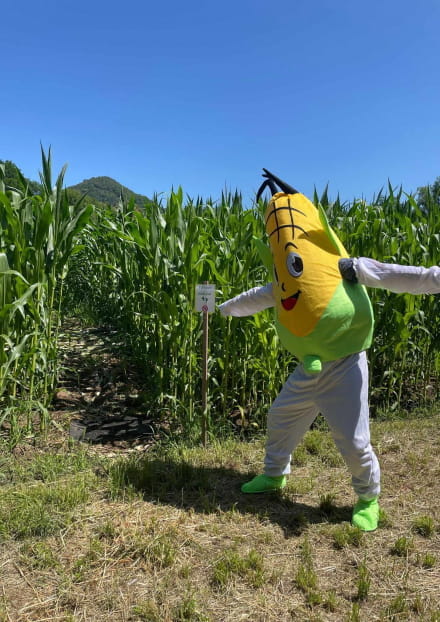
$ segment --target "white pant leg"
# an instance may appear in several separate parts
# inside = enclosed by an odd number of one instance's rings
[[[382,263],[370,258],[361,257],[354,259],[354,267],[359,283],[371,287],[387,289],[396,293],[427,294],[431,294],[440,293],[440,266],[434,266],[427,268],[419,266],[407,266],[396,264],[392,264]]]
[[[324,364],[318,389],[316,401],[320,411],[329,423],[335,442],[345,461],[352,475],[352,484],[357,495],[364,499],[368,499],[377,496],[380,491],[380,469],[378,461],[370,442],[368,391],[368,364],[365,351],[330,363]]]
[[[264,473],[269,476],[277,476],[290,473],[290,466],[291,454],[318,414],[318,410],[313,400],[317,381],[317,377],[305,373],[303,366],[299,364],[287,380],[271,407],[268,414],[266,451]]]

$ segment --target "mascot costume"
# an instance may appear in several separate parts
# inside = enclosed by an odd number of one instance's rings
[[[368,258],[351,259],[329,224],[322,208],[317,209],[306,197],[263,168],[265,180],[257,193],[257,201],[267,186],[273,194],[264,215],[269,248],[260,240],[256,240],[261,258],[274,280],[266,286],[253,288],[220,305],[219,309],[224,316],[246,316],[275,306],[275,322],[281,344],[298,358],[299,363],[288,379],[269,410],[264,474],[258,475],[241,487],[243,493],[261,493],[281,489],[286,485],[286,475],[290,473],[291,454],[319,413],[327,419],[335,442],[351,473],[353,487],[358,499],[353,510],[352,523],[364,531],[376,530],[379,518],[380,467],[370,442],[368,394],[368,364],[365,350],[371,345],[373,329],[373,311],[364,286],[385,288],[398,293],[440,293],[440,267],[428,268],[384,264]]]

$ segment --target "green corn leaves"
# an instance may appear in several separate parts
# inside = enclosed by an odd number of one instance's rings
[[[75,304],[75,290],[82,292],[95,316],[118,327],[125,334],[131,350],[143,365],[150,410],[162,413],[180,429],[190,432],[197,427],[197,412],[200,407],[200,317],[193,312],[194,285],[206,281],[217,284],[217,301],[223,301],[253,286],[265,283],[268,277],[259,256],[255,239],[263,239],[263,227],[259,210],[244,210],[240,195],[224,194],[219,202],[185,199],[180,188],[163,202],[157,198],[141,212],[129,204],[97,214],[84,232],[82,242],[84,249],[72,259],[68,290]],[[294,362],[285,352],[280,351],[270,311],[253,317],[234,319],[212,315],[210,319],[210,394],[213,430],[230,428],[230,414],[242,408],[254,425],[264,426],[266,408],[277,392]],[[428,384],[438,376],[439,310],[438,297],[397,296],[379,290],[371,292],[376,312],[375,342],[370,351],[372,374],[372,404],[377,408],[412,407],[423,402]],[[439,244],[440,220],[438,208],[422,211],[413,199],[389,188],[388,196],[381,194],[369,206],[362,200],[349,205],[329,204],[326,194],[322,197],[329,220],[352,255],[370,256],[385,261],[428,265],[440,262]]]
[[[195,285],[206,281],[217,284],[218,303],[256,284],[265,282],[266,274],[252,239],[263,236],[263,224],[254,210],[244,210],[239,195],[225,195],[219,203],[185,199],[180,188],[163,202],[157,198],[140,213],[131,203],[97,214],[81,237],[85,249],[73,258],[68,278],[70,297],[77,291],[76,304],[80,304],[78,283],[95,316],[118,327],[126,336],[131,351],[144,366],[146,388],[152,410],[161,412],[177,426],[189,433],[197,428],[200,403],[200,345],[201,317],[193,311]],[[238,406],[252,407],[258,419],[278,389],[280,378],[286,374],[289,357],[281,357],[276,347],[264,352],[264,343],[255,339],[255,321],[259,323],[258,331],[264,331],[273,336],[270,312],[240,321],[221,318],[218,313],[210,316],[210,392],[216,427],[230,427],[229,414]],[[255,362],[263,359],[268,363],[264,369]]]
[[[370,352],[372,405],[377,410],[411,409],[425,403],[426,399],[435,396],[440,369],[439,349],[440,339],[440,296],[421,296],[397,295],[378,289],[369,291],[375,309],[375,338]],[[390,185],[388,195],[380,194],[369,206],[363,201],[354,202],[351,206],[332,205],[332,216],[335,228],[340,231],[343,242],[352,255],[372,257],[385,262],[428,266],[440,264],[440,208],[433,202],[424,209],[420,208],[413,197],[405,195],[401,189],[396,193]]]
[[[31,196],[23,183],[24,190],[6,188],[3,182],[3,169],[0,170],[0,411],[9,413],[10,428],[29,430],[33,416],[33,411],[38,410],[42,419],[47,417],[47,406],[57,375],[57,337],[60,318],[59,310],[62,297],[62,284],[67,272],[69,258],[75,251],[77,237],[89,220],[92,210],[90,206],[70,206],[62,187],[65,167],[59,175],[53,189],[51,183],[51,157],[50,149],[47,155],[42,151],[43,171],[42,175],[43,191],[39,196]]]

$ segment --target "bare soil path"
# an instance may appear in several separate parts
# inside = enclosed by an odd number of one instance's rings
[[[61,341],[62,367],[59,384],[53,404],[52,418],[65,425],[70,422],[70,432],[74,437],[83,439],[102,452],[111,452],[116,449],[120,452],[139,451],[152,443],[160,430],[149,414],[147,378],[143,378],[139,370],[133,362],[128,360],[125,345],[115,331],[104,327],[85,327],[72,320],[65,323]]]

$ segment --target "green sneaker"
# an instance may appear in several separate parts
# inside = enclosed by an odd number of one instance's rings
[[[262,474],[255,477],[250,481],[242,485],[241,490],[244,493],[261,493],[274,491],[279,490],[285,487],[286,483],[286,478],[284,475],[275,477],[272,477]]]
[[[353,508],[352,521],[353,525],[364,531],[373,531],[377,529],[379,520],[379,508],[378,497],[367,500],[359,499]]]

